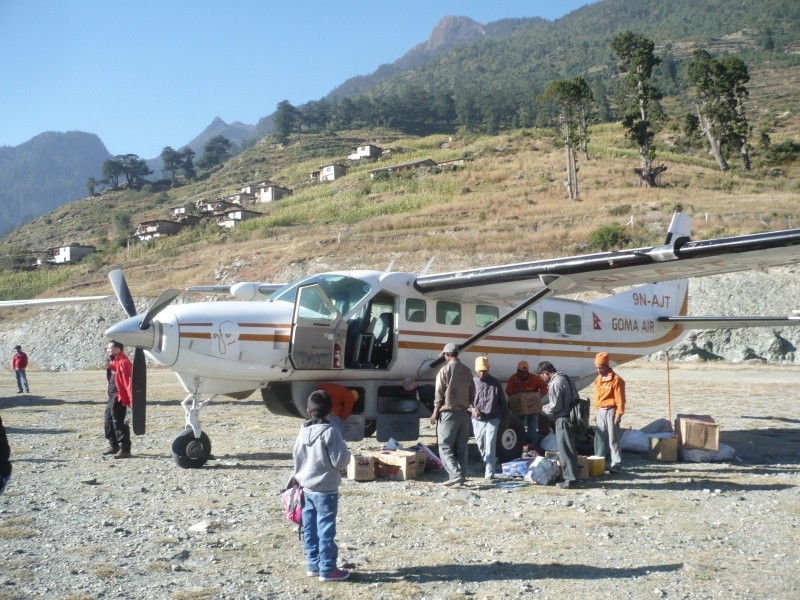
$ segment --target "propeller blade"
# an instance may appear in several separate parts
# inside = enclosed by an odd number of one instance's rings
[[[144,314],[140,327],[143,330],[148,329],[152,320],[159,312],[173,301],[181,292],[174,289],[168,289],[163,291],[155,301]]]
[[[137,347],[134,354],[132,373],[132,385],[133,389],[132,400],[132,426],[134,434],[141,435],[145,434],[146,410],[146,367],[144,351]]]
[[[122,270],[117,269],[109,272],[109,278],[117,299],[123,309],[130,318],[137,314],[135,304],[123,274]]]

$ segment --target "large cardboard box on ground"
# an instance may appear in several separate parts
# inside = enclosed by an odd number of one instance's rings
[[[398,481],[404,481],[414,479],[417,477],[420,461],[425,460],[420,453],[402,450],[385,450],[376,452],[370,454],[375,458],[374,469],[375,477],[379,479],[386,479]],[[424,472],[424,461],[421,468]]]
[[[699,449],[713,451],[719,451],[719,426],[710,415],[679,415],[676,418],[674,430],[678,433],[678,443],[682,448],[691,449]]]
[[[372,455],[358,454],[353,454],[347,468],[347,478],[356,481],[369,481],[375,479],[374,467],[375,459]]]
[[[538,413],[542,410],[542,403],[539,394],[532,392],[521,392],[509,395],[509,407],[512,413],[519,415],[526,415]]]
[[[678,458],[678,438],[674,436],[666,438],[660,438],[654,437],[650,438],[648,455],[649,459],[661,462],[676,462]]]

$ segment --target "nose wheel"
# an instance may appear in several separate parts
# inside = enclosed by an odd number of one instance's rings
[[[177,465],[183,468],[198,468],[203,466],[209,458],[211,454],[211,444],[210,439],[205,432],[201,432],[200,437],[196,439],[192,428],[186,428],[181,434],[176,437],[172,445],[172,453],[173,459]]]

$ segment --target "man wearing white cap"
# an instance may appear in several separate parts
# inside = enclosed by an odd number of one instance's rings
[[[467,410],[475,401],[475,387],[470,369],[461,363],[458,357],[458,347],[453,343],[447,343],[441,353],[447,361],[437,375],[435,389],[434,408],[430,419],[431,423],[436,425],[440,457],[449,476],[444,485],[450,486],[462,484],[466,478],[467,452],[470,424],[470,415]]]
[[[474,377],[475,397],[474,403],[469,409],[472,419],[473,432],[485,467],[485,479],[493,479],[496,463],[496,444],[498,431],[500,423],[508,419],[508,405],[500,381],[489,373],[489,359],[484,356],[478,356],[475,362],[475,368],[476,376]]]

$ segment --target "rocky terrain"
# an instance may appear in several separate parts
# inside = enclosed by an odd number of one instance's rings
[[[278,495],[291,473],[290,450],[300,422],[267,414],[258,398],[212,404],[202,415],[216,458],[199,470],[181,470],[170,460],[169,447],[183,420],[177,401],[184,395],[169,371],[151,369],[148,434],[134,439],[133,459],[118,461],[102,456],[103,371],[31,372],[32,395],[17,395],[11,377],[0,379],[0,411],[9,433],[15,474],[0,502],[0,599],[55,598],[73,600],[104,598],[170,599],[363,598],[387,599],[562,598],[795,599],[800,585],[797,545],[800,523],[800,430],[796,407],[800,370],[795,366],[689,364],[673,365],[668,389],[664,364],[637,362],[620,369],[628,384],[629,404],[623,425],[636,428],[679,412],[711,414],[720,422],[722,442],[735,448],[738,459],[730,464],[656,463],[639,454],[625,453],[623,474],[593,479],[578,490],[559,490],[552,486],[489,485],[481,478],[474,447],[470,457],[472,477],[462,489],[443,488],[444,474],[433,470],[414,482],[343,482],[338,532],[341,562],[353,571],[351,582],[327,584],[305,577],[301,542],[280,513]],[[420,441],[434,446],[433,430],[422,421]],[[374,438],[350,444],[353,450],[378,447]]]

